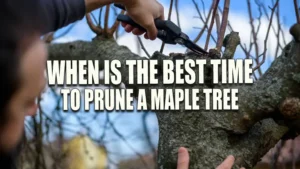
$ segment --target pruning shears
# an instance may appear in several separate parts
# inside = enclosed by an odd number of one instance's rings
[[[189,39],[188,35],[187,35],[181,31],[181,28],[176,25],[176,24],[169,20],[167,20],[155,19],[155,25],[158,30],[158,32],[157,37],[165,43],[168,44],[174,44],[172,45],[178,44],[182,45],[194,52],[201,55],[203,54],[207,54],[208,52],[200,47],[195,43]],[[134,21],[127,15],[120,14],[117,16],[117,20],[131,25],[132,26],[140,29],[141,30],[146,32],[146,29],[141,26]],[[123,5],[119,4],[114,4],[114,6],[126,11],[125,7]]]

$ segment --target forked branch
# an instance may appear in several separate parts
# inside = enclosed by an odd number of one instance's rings
[[[269,36],[270,30],[272,23],[273,18],[275,11],[275,10],[277,7],[279,3],[279,0],[277,0],[274,6],[271,10],[272,10],[271,17],[270,19],[268,28],[264,42],[264,50],[262,54],[260,56],[262,55],[263,57],[262,61],[257,64],[256,67],[253,68],[253,72],[259,68],[262,66],[260,65],[263,65],[266,59],[267,45],[268,38]]]
[[[120,24],[120,22],[116,20],[113,24],[111,28],[109,28],[109,21],[110,5],[107,5],[106,8],[104,19],[104,28],[101,27],[101,24],[94,24],[91,17],[91,14],[86,14],[86,16],[87,22],[91,30],[98,36],[103,36],[108,38],[112,38],[114,34],[117,30]],[[101,11],[102,7],[100,10],[99,19],[99,23],[101,23]],[[121,14],[123,14],[126,12],[123,10],[122,9]]]

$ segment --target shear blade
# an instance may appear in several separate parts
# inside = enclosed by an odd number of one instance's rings
[[[203,49],[196,44],[190,40],[185,40],[185,41],[184,45],[191,50],[199,54],[207,54],[208,52]]]

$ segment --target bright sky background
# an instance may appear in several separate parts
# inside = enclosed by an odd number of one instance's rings
[[[111,120],[115,119],[115,123],[116,127],[124,136],[128,136],[128,143],[132,145],[137,152],[144,153],[150,150],[145,148],[145,144],[137,133],[142,132],[142,113],[112,113],[109,115]],[[240,32],[239,33],[242,43],[250,44],[250,28],[246,0],[231,0],[229,20],[233,27],[234,31]],[[198,18],[194,18],[198,15],[194,6],[191,0],[180,0],[179,6],[181,26],[183,31],[189,35],[192,40],[198,33],[201,30],[194,27],[202,28],[202,24]],[[72,29],[64,36],[54,41],[58,43],[68,42],[78,40],[84,40],[89,41],[95,36],[86,23],[86,19],[76,22]],[[293,0],[281,0],[280,5],[281,21],[287,43],[291,40],[289,29],[296,21],[294,11]],[[130,155],[134,155],[134,153],[125,142],[119,139],[112,129],[109,129],[107,133],[107,144],[109,151],[126,156]],[[121,45],[124,45],[130,48],[133,53],[138,53],[138,45],[135,36],[124,32],[117,42]],[[101,114],[96,117],[96,122],[88,123],[94,133],[93,138],[99,138],[103,131],[103,126],[106,118],[106,114]],[[152,136],[152,140],[156,146],[157,145],[158,139],[158,134],[157,121],[155,115],[153,114],[148,117],[148,123]],[[264,66],[264,71],[269,65],[274,58],[275,44],[275,38],[274,33],[271,33],[268,43],[267,63]],[[161,44],[160,40],[151,41],[142,39],[145,46],[150,54],[160,49]],[[265,17],[262,20],[262,27],[259,33],[259,46],[263,46],[263,42],[269,22],[268,22]],[[78,119],[68,115],[68,122],[76,125],[66,125],[66,127],[84,133],[85,131],[80,128]],[[54,104],[52,94],[46,94],[44,103],[45,109],[50,110],[49,112],[54,109],[55,102]],[[164,51],[165,55],[171,52],[185,52],[185,48],[178,45],[167,45]],[[89,112],[90,116],[83,112],[80,116],[82,120],[87,120],[93,118],[95,114]],[[169,5],[169,0],[159,0],[165,6],[165,16],[167,16]],[[254,17],[258,17],[258,11],[254,2],[251,0]],[[244,54],[241,49],[238,49],[235,56],[237,58],[244,58]],[[58,36],[69,28],[71,26],[68,26],[56,32],[55,36]],[[205,10],[208,11],[210,6],[211,0],[204,0],[205,4]],[[204,34],[198,44],[203,47],[206,35]],[[175,11],[175,9],[171,18],[176,24],[176,18]],[[271,6],[271,0],[260,0]],[[196,0],[196,1],[202,11],[201,0]],[[113,13],[111,13],[110,24],[114,22]],[[113,155],[112,159],[117,161],[119,157]],[[223,7],[224,0],[220,0],[220,7]],[[98,17],[99,10],[94,12],[95,16]],[[72,136],[72,133],[66,133],[67,135]],[[146,55],[141,52],[142,57]],[[210,48],[215,47],[210,44]],[[271,10],[268,9],[269,15]],[[275,17],[273,22],[276,22]]]

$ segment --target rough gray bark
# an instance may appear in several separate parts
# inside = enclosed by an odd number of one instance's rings
[[[230,154],[234,155],[237,159],[237,166],[243,166],[248,168],[253,167],[266,152],[276,144],[289,129],[298,127],[294,125],[278,125],[271,117],[278,116],[283,119],[282,113],[285,117],[294,110],[281,107],[288,104],[284,104],[288,99],[299,97],[300,87],[300,43],[291,42],[284,50],[281,56],[276,59],[266,73],[256,82],[252,85],[240,85],[236,86],[214,85],[208,83],[205,85],[165,85],[161,84],[155,85],[132,86],[127,85],[127,87],[136,89],[141,88],[147,89],[147,95],[150,96],[150,89],[155,88],[196,88],[200,89],[207,88],[224,88],[233,87],[239,89],[239,111],[186,111],[182,110],[178,111],[160,112],[156,112],[158,117],[160,133],[158,163],[159,169],[176,169],[177,149],[181,146],[188,147],[191,156],[190,169],[199,169],[214,168],[224,160]],[[132,53],[128,48],[120,46],[112,39],[95,38],[92,42],[86,42],[80,41],[62,44],[54,44],[49,46],[49,60],[90,60],[97,59],[101,61],[119,59],[123,65],[121,70],[124,84],[128,84],[128,76],[125,64],[125,60],[146,59]],[[232,58],[239,40],[237,34],[233,33],[232,38],[227,38],[226,47],[224,58]],[[196,56],[191,53],[188,54],[175,54],[175,57],[179,57],[195,59],[200,57],[208,60],[210,56]],[[157,52],[153,55],[152,59],[157,59],[160,61],[164,59],[172,59],[172,57],[165,56]],[[297,124],[297,118],[285,118],[289,124]],[[211,73],[207,72],[205,79],[209,82]],[[210,54],[215,56],[211,50]],[[204,100],[203,96],[200,100]],[[199,104],[203,107],[203,103]],[[288,109],[289,113],[285,112]]]

